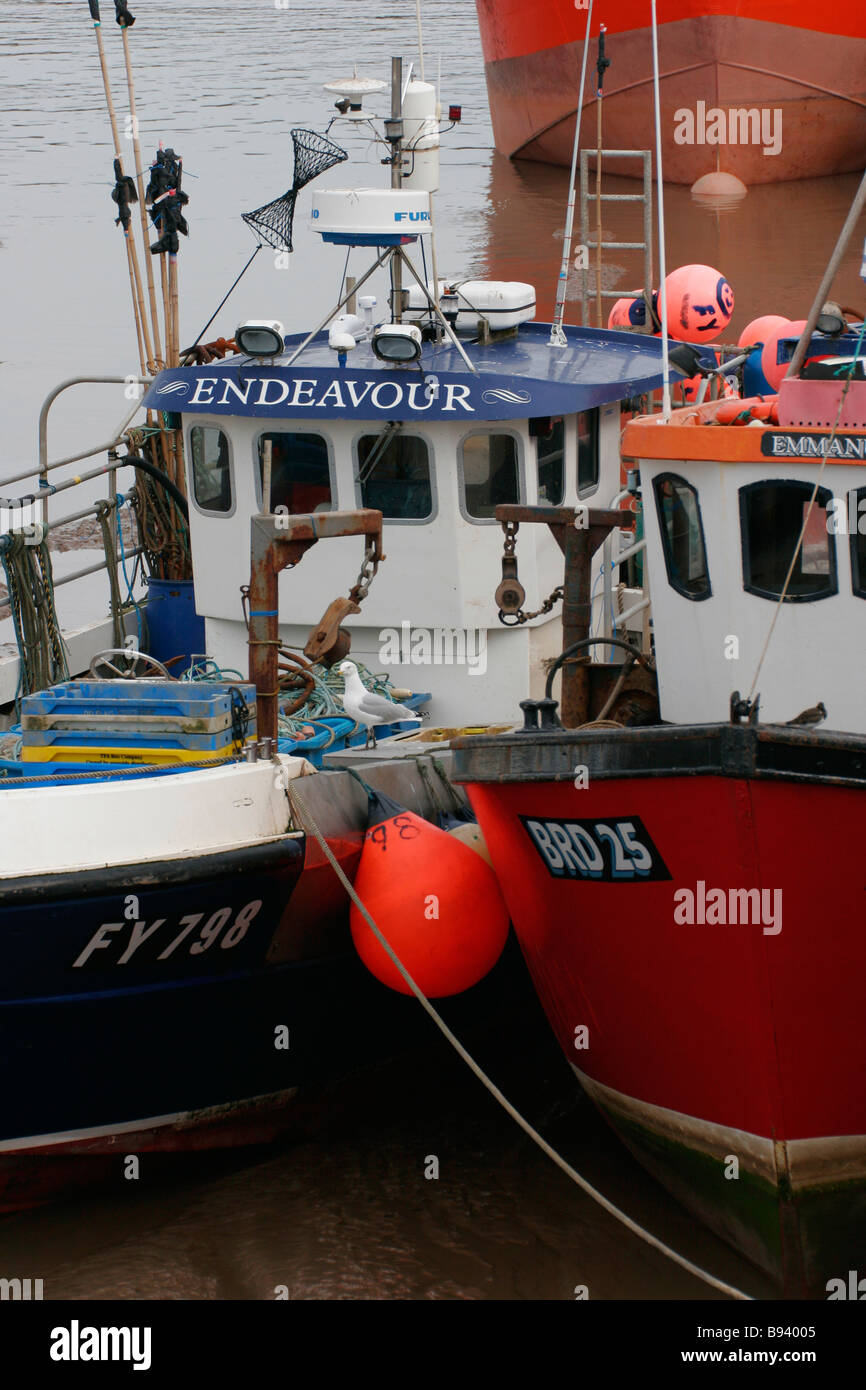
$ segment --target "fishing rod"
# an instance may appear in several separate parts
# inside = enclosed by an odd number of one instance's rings
[[[114,169],[115,173],[115,186],[112,196],[118,207],[117,223],[122,226],[126,243],[141,370],[142,375],[148,375],[148,363],[153,360],[153,353],[145,310],[140,271],[134,239],[130,234],[131,215],[129,211],[129,203],[137,199],[134,181],[124,174],[121,148],[115,110],[112,97],[101,32],[99,0],[88,0],[89,10],[93,23],[115,151]]]
[[[131,130],[134,154],[140,216],[145,248],[149,242],[149,232],[147,216],[143,165],[140,146],[135,94],[128,31],[135,22],[135,18],[128,9],[127,0],[114,0],[117,22],[121,30],[124,54],[129,102]],[[160,338],[158,311],[151,255],[145,255],[146,273],[155,357],[151,370],[165,365]]]

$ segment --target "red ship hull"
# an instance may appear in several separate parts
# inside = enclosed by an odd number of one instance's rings
[[[844,1275],[866,1234],[866,1047],[862,983],[866,970],[863,846],[866,787],[724,774],[648,775],[643,767],[630,776],[622,765],[611,781],[591,775],[588,788],[527,773],[512,742],[511,771],[480,778],[470,764],[457,764],[484,833],[525,957],[551,1025],[585,1088],[641,1163],[689,1207],[795,1296],[826,1295],[826,1280]],[[571,857],[552,825],[582,826],[594,840],[599,859],[583,840]],[[653,871],[629,873],[629,843],[649,845]],[[571,767],[591,762],[591,739],[568,738]],[[622,854],[605,847],[624,825]],[[740,890],[765,890],[759,904]]]
[[[861,170],[866,162],[866,18],[863,11],[834,0],[817,9],[799,0],[682,0],[678,5],[660,0],[658,38],[664,178],[685,185],[719,168],[750,185]],[[550,0],[542,11],[511,0],[477,0],[491,114],[497,148],[507,156],[564,165],[571,162],[586,14],[569,0]],[[624,0],[611,15],[598,8],[594,14],[581,137],[583,146],[596,147],[595,74],[599,14],[607,25],[610,66],[604,81],[603,136],[606,149],[654,148],[650,6],[642,0]],[[764,133],[758,136],[756,126],[730,122],[729,111],[764,112]],[[637,164],[631,169],[617,161],[617,172],[639,173]],[[711,118],[714,110],[726,113],[723,126]],[[693,113],[692,130],[682,112]]]

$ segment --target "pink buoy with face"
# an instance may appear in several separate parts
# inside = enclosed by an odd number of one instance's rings
[[[697,343],[714,341],[728,325],[734,308],[734,292],[729,282],[719,271],[709,266],[696,264],[678,268],[666,277],[664,289],[667,306],[669,336],[681,341]]]

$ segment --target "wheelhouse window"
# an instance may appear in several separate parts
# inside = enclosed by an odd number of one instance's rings
[[[850,547],[853,591],[855,595],[866,598],[866,486],[848,494],[848,523]]]
[[[827,508],[832,495],[827,488],[819,488],[810,513],[809,506],[814,486],[806,481],[772,480],[749,485],[739,489],[743,563],[743,584],[746,591],[771,600],[778,600],[785,588],[786,578],[805,523],[805,533],[784,594],[787,602],[815,601],[837,593],[837,578],[835,544],[828,523]]]
[[[529,433],[536,441],[538,488],[538,500],[541,505],[560,506],[565,496],[565,421],[561,418],[533,418],[529,423]]]
[[[577,428],[577,484],[578,496],[588,495],[597,489],[599,482],[599,432],[598,428],[599,414],[598,409],[579,413],[576,418]]]
[[[289,514],[300,514],[332,510],[333,504],[330,458],[327,440],[317,433],[296,431],[274,431],[260,435],[257,446],[258,466],[260,489],[263,483],[265,443],[271,443],[271,476],[270,511],[279,506],[287,508]]]
[[[433,490],[428,446],[423,438],[394,429],[387,429],[379,434],[361,436],[357,442],[358,480],[361,506],[381,510],[384,519],[407,522],[429,520],[433,513]]]
[[[711,592],[700,506],[696,489],[680,476],[669,473],[658,476],[654,481],[654,491],[668,579],[674,589],[688,599],[698,601],[711,597]]]
[[[468,435],[460,447],[464,512],[472,520],[494,519],[494,508],[500,504],[517,504],[520,500],[520,484],[517,440],[513,435],[505,432],[486,432]]]
[[[230,449],[228,439],[224,432],[217,427],[196,425],[191,428],[189,438],[194,502],[201,511],[222,514],[230,513],[233,509],[233,498]]]

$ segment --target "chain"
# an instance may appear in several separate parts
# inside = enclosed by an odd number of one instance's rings
[[[507,608],[501,606],[498,613],[499,621],[506,626],[517,626],[550,612],[558,601],[562,600],[565,586],[559,585],[544,602],[539,609],[531,612],[525,612],[521,606],[524,595],[523,587],[519,583],[515,553],[516,539],[519,523],[503,522],[504,542],[502,566],[503,580],[497,591],[497,599],[503,605],[507,604]]]
[[[499,610],[499,621],[506,626],[515,626],[524,624],[529,621],[552,611],[557,602],[563,599],[564,587],[559,585],[542,604],[538,610],[526,612],[522,609],[511,615],[506,614]]]
[[[363,560],[357,580],[349,593],[349,599],[356,603],[361,603],[368,594],[370,585],[378,570],[379,563],[382,558],[378,546],[378,536],[367,537]]]

